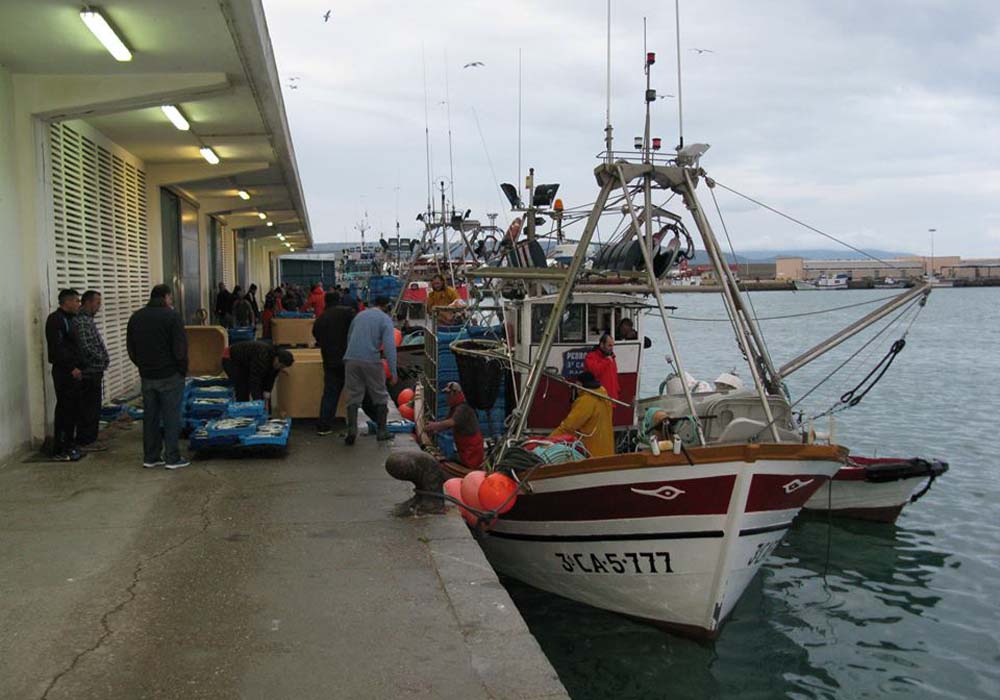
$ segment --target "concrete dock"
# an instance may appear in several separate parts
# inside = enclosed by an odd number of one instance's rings
[[[179,471],[141,468],[140,424],[129,430],[112,429],[111,449],[72,464],[6,462],[0,472],[0,698],[269,698],[567,698],[564,688],[457,512],[416,519],[394,519],[389,508],[410,495],[411,485],[391,480],[382,467],[389,450],[406,448],[402,437],[391,447],[364,436],[349,449],[336,434],[318,438],[307,423],[294,429],[287,457],[199,460]]]

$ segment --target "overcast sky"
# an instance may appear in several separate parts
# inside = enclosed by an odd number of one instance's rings
[[[717,180],[860,246],[928,254],[934,227],[936,255],[1000,256],[1000,0],[767,0],[681,0],[681,24],[685,141],[712,144],[701,165]],[[397,195],[402,235],[418,234],[415,216],[426,206],[424,65],[434,181],[449,180],[447,109],[450,105],[456,203],[485,222],[490,211],[509,221],[495,182],[517,182],[518,124],[518,48],[522,49],[522,171],[535,167],[536,183],[557,182],[567,207],[588,203],[598,192],[591,172],[604,143],[606,10],[605,0],[358,2],[264,0],[313,232],[317,242],[360,239],[355,227],[366,209],[374,233],[394,231]],[[617,148],[627,148],[641,131],[643,113],[642,18],[647,16],[649,50],[657,52],[653,84],[662,93],[677,94],[673,2],[614,0],[612,8],[612,116]],[[828,241],[726,193],[717,192],[737,250],[832,247]],[[655,103],[653,132],[671,147],[677,142],[677,100],[668,97]],[[483,61],[483,67],[462,68],[471,61]]]

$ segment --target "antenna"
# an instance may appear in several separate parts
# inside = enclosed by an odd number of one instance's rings
[[[431,179],[430,147],[429,130],[429,117],[428,100],[427,77],[426,56],[425,47],[422,46],[423,79],[424,87],[425,125],[426,171],[427,169],[427,211],[430,212],[432,208]]]
[[[679,143],[676,150],[680,151],[684,146],[683,132],[682,87],[681,74],[682,76],[681,65],[680,21],[679,18],[679,0],[675,0],[676,49],[677,57],[677,96],[678,110],[679,132]]]
[[[605,128],[606,160],[608,164],[612,164],[612,145],[611,106],[611,0],[607,0],[607,40],[606,47],[607,51],[606,64],[606,124]]]
[[[518,50],[518,108],[517,112],[518,120],[518,136],[517,159],[517,177],[514,182],[521,182],[521,130],[522,122],[521,117],[522,95],[522,51],[520,47]]]
[[[446,107],[448,127],[449,163],[450,175],[450,183],[452,207],[454,210],[455,204],[454,181],[453,159],[452,146],[452,125],[450,113],[449,67],[447,50],[445,50],[445,77],[446,99]]]

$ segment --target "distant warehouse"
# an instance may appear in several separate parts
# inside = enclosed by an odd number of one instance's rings
[[[882,280],[886,278],[905,279],[920,279],[926,272],[926,264],[923,258],[916,257],[891,259],[883,261],[867,259],[810,260],[799,257],[777,257],[776,262],[776,278],[790,280],[813,280],[822,276],[831,277],[845,273],[853,280]]]

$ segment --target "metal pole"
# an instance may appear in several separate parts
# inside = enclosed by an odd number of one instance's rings
[[[906,291],[852,324],[841,330],[782,366],[778,371],[779,375],[782,379],[814,360],[882,318],[921,295],[928,296],[933,286],[929,282],[922,285]]]
[[[610,165],[613,161],[612,150],[612,130],[610,114],[611,114],[611,4],[611,0],[607,0],[607,47],[606,80],[606,123],[605,132],[606,154],[606,163]]]
[[[510,438],[515,439],[520,437],[524,431],[529,413],[560,322],[563,310],[571,294],[575,279],[583,266],[585,255],[577,254],[573,258],[567,271],[566,282],[561,286],[543,335],[536,358],[528,375],[522,398],[514,412],[515,419]],[[615,185],[615,178],[609,177],[602,187],[594,204],[579,242],[577,252],[586,250],[591,241],[611,190]],[[497,460],[503,457],[507,444],[505,440]]]
[[[745,356],[773,438],[776,443],[781,441],[773,416],[764,384],[761,378],[755,355],[752,350],[745,330],[739,321],[738,310],[733,292],[728,283],[730,278],[726,275],[725,264],[721,256],[714,234],[697,198],[689,170],[684,169],[685,185],[685,201],[695,220],[704,241],[708,253],[722,285],[723,296],[732,319],[738,342]]]
[[[678,350],[667,317],[667,313],[660,289],[657,283],[649,251],[644,244],[641,235],[636,236],[643,256],[648,278],[656,300],[675,365],[681,378],[685,397],[691,416],[696,422],[699,444],[705,445],[706,441],[689,386],[688,386]],[[639,230],[640,224],[634,209],[621,166],[617,166],[618,175],[625,197],[625,203],[635,228]],[[647,226],[649,226],[651,217],[647,216]],[[644,177],[649,178],[648,174]]]

